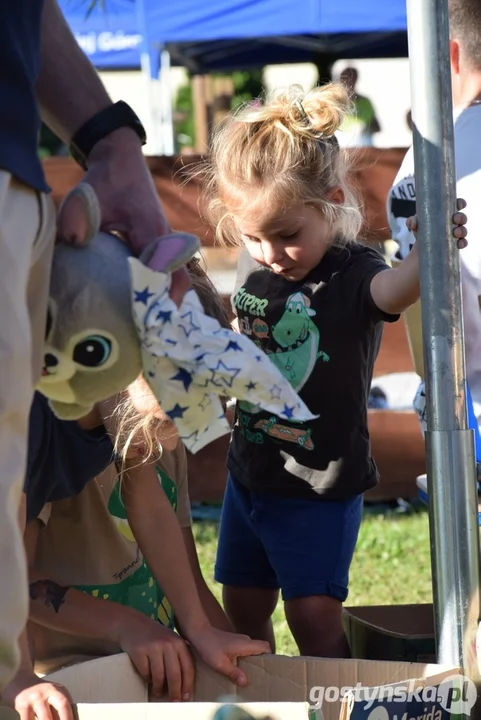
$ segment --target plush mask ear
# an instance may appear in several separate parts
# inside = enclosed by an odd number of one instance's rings
[[[188,263],[200,248],[200,241],[196,236],[181,232],[173,233],[161,237],[152,242],[140,257],[140,260],[151,269],[160,272],[173,272]]]
[[[101,224],[101,211],[97,196],[92,186],[83,181],[67,194],[60,206],[58,213],[58,222],[60,231],[67,237],[63,238],[68,242],[74,235],[74,240],[73,244],[80,245],[87,245],[95,235],[99,232]],[[83,234],[82,238],[77,237],[79,232]]]
[[[141,256],[141,261],[153,270],[165,272],[172,272],[187,264],[201,247],[198,237],[185,233],[178,232],[155,238]],[[95,191],[88,183],[83,182],[78,185],[66,196],[59,209],[59,216],[60,222],[68,205],[79,203],[76,211],[81,214],[82,226],[85,222],[85,236],[81,244],[88,244],[95,235],[99,232],[101,224],[101,211]]]

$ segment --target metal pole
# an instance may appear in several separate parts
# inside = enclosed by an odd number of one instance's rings
[[[479,618],[479,547],[474,434],[467,427],[466,388],[459,253],[452,235],[452,216],[455,211],[456,192],[449,42],[448,0],[407,0],[417,206],[419,225],[418,245],[420,258],[421,297],[427,404],[427,426],[426,441],[433,584],[436,636],[439,663],[461,666],[470,677],[478,677],[475,642]]]
[[[144,0],[136,0],[136,5],[138,29],[141,36],[140,56],[142,73],[145,84],[148,109],[147,136],[147,144],[146,149],[150,155],[154,155],[159,156],[163,155],[162,120],[159,115],[158,104],[156,100],[159,84],[157,67],[153,66],[152,59],[151,47],[147,30],[148,29],[145,9]]]
[[[174,155],[175,149],[175,135],[173,117],[173,100],[171,82],[171,61],[170,54],[164,47],[161,52],[160,74],[161,98],[161,106],[163,125],[163,133],[164,155],[169,156]]]

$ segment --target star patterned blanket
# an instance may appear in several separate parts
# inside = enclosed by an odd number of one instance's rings
[[[134,258],[130,258],[133,314],[141,344],[144,375],[164,411],[176,425],[180,436],[189,451],[196,453],[212,441],[230,432],[230,426],[224,414],[220,397],[229,397],[247,401],[288,421],[304,422],[315,418],[288,382],[265,354],[247,337],[220,326],[218,321],[204,314],[200,301],[194,290],[187,291],[180,308],[169,297],[170,274],[151,270]]]

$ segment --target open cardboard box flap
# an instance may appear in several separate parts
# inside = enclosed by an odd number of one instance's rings
[[[445,677],[459,673],[458,669],[426,664],[359,660],[336,660],[268,655],[241,660],[239,664],[246,673],[249,681],[247,688],[238,688],[227,679],[215,672],[201,661],[196,659],[196,679],[193,703],[178,704],[152,703],[148,708],[143,704],[151,702],[147,687],[134,670],[128,656],[121,654],[66,667],[46,677],[67,686],[77,707],[79,720],[114,720],[124,720],[124,709],[118,704],[129,703],[129,708],[125,709],[125,717],[147,720],[176,720],[181,717],[199,720],[213,720],[218,702],[228,697],[230,702],[240,705],[244,703],[254,717],[268,717],[274,720],[308,718],[308,707],[311,703],[313,688],[329,688],[364,687],[376,687],[412,680],[427,678],[430,685],[438,683]],[[347,719],[346,706],[342,707],[340,692],[337,699],[333,698],[328,701],[325,697],[321,712],[310,716],[330,720]],[[136,704],[134,716],[132,703]]]
[[[351,650],[355,656],[380,660],[403,661],[422,663],[434,663],[436,655],[433,604],[418,604],[416,605],[392,605],[345,607],[343,613],[343,623]]]
[[[409,605],[394,605],[362,606],[346,607],[343,611],[343,620],[348,625],[357,622],[367,627],[381,630],[386,635],[403,638],[434,636],[434,612],[432,604],[411,604]]]

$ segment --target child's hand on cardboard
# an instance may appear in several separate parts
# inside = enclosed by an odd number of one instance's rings
[[[136,669],[145,682],[152,685],[152,690],[155,697],[162,698],[167,690],[167,696],[171,702],[191,699],[193,694],[195,670],[192,658],[184,640],[175,633],[152,619],[139,613],[132,613],[132,617],[122,624],[119,636],[119,643],[123,651],[127,653]]]
[[[467,232],[466,226],[467,220],[467,215],[459,211],[466,209],[466,203],[463,199],[457,198],[457,207],[458,211],[454,214],[452,219],[453,223],[453,235],[457,240],[457,245],[458,249],[463,249],[468,246],[468,241],[466,240]],[[417,237],[418,223],[417,215],[416,215],[406,219],[406,225],[411,232]]]
[[[236,685],[243,686],[247,685],[247,678],[244,672],[236,666],[235,662],[238,658],[266,654],[272,652],[268,642],[253,640],[247,636],[221,631],[209,625],[189,640],[204,661],[215,670],[229,678]]]

